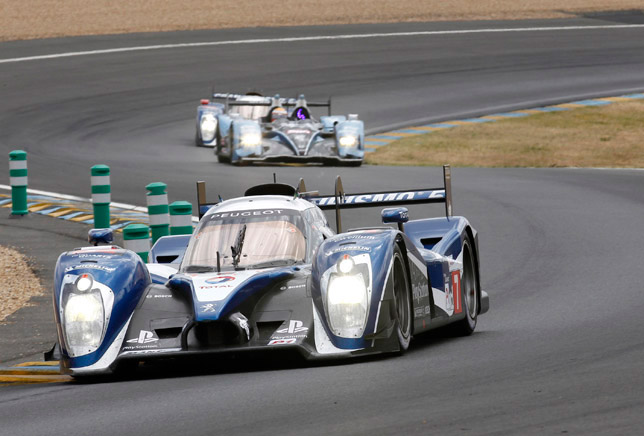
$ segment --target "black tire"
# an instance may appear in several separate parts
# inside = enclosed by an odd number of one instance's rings
[[[344,162],[343,161],[342,166],[349,167],[360,167],[362,164],[362,160],[358,160],[354,161]]]
[[[195,145],[198,147],[202,147],[203,145],[203,143],[200,137],[198,132],[196,132],[195,135]]]
[[[412,313],[409,281],[404,259],[401,251],[398,245],[395,245],[393,255],[392,276],[393,274],[393,293],[396,324],[396,330],[399,346],[399,352],[402,353],[408,349],[411,340],[412,324],[413,320]]]
[[[466,236],[463,243],[463,274],[461,278],[461,299],[463,303],[463,310],[465,313],[465,318],[455,323],[451,328],[453,333],[460,336],[467,336],[472,334],[476,328],[477,322],[479,295],[477,284],[477,273],[473,249],[469,237]]]
[[[218,128],[217,130],[217,134],[216,139],[217,144],[215,149],[216,151],[215,153],[217,157],[218,162],[221,163],[230,163],[230,158],[229,156],[225,156],[221,154],[221,149],[222,141],[219,132]]]

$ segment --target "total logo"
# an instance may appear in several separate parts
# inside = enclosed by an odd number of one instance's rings
[[[156,342],[159,340],[157,337],[155,337],[154,333],[150,331],[141,330],[139,336],[136,338],[127,340],[128,343],[145,344],[149,343]]]
[[[221,276],[217,277],[214,277],[206,280],[205,282],[209,284],[218,284],[227,282],[232,280],[236,280],[234,276]]]
[[[305,332],[308,331],[308,327],[303,327],[303,322],[298,320],[290,320],[288,328],[285,328],[277,330],[276,333],[283,333],[281,334],[287,333],[289,334]]]

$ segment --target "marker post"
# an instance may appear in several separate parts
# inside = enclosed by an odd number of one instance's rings
[[[193,230],[192,221],[192,203],[185,201],[176,201],[169,205],[170,219],[170,235],[181,235],[192,234]]]
[[[169,227],[170,221],[169,214],[168,197],[166,192],[167,184],[160,182],[147,184],[146,188],[149,192],[147,194],[147,203],[150,227],[152,232],[152,238],[154,244],[160,237],[169,235]]]
[[[14,150],[9,153],[10,181],[12,196],[12,206],[11,217],[21,217],[28,214],[27,199],[27,188],[28,184],[27,165],[27,152],[20,150]]]
[[[148,262],[148,256],[150,249],[150,228],[144,224],[130,224],[123,229],[124,248],[133,251],[141,257],[144,262]]]
[[[111,196],[110,173],[110,168],[106,165],[94,165],[91,169],[91,187],[94,218],[94,228],[110,228],[110,208]]]

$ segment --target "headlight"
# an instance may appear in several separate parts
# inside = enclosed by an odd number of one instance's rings
[[[104,284],[97,282],[88,272],[80,275],[66,274],[63,280],[60,301],[60,318],[67,352],[72,357],[82,356],[96,351],[100,345],[107,325],[109,321],[114,298],[112,290]]]
[[[102,337],[105,317],[103,302],[100,291],[94,290],[89,292],[80,294],[70,294],[64,307],[63,314],[63,319],[66,342],[69,349],[70,355],[75,356],[84,355],[96,350],[100,344]]]
[[[357,272],[352,274],[332,274],[329,281],[327,292],[327,306],[330,326],[335,335],[342,337],[353,338],[362,336],[366,320],[368,305],[368,294],[365,279],[361,273]],[[346,265],[341,262],[342,266]]]
[[[210,141],[214,139],[217,126],[217,121],[215,117],[211,114],[204,114],[201,119],[200,126],[202,140],[206,141]]]
[[[261,144],[261,134],[253,133],[248,133],[241,136],[240,144],[244,147],[255,147]]]
[[[351,135],[347,135],[339,138],[339,140],[340,146],[345,147],[354,147],[356,146],[358,142],[356,137]]]

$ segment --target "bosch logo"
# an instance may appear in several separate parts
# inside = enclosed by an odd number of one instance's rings
[[[222,276],[218,277],[214,277],[206,280],[206,283],[211,284],[218,284],[230,281],[235,279],[235,277],[233,276]]]

